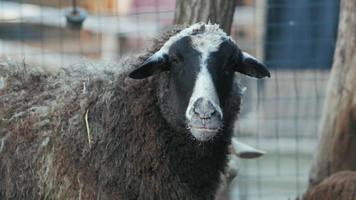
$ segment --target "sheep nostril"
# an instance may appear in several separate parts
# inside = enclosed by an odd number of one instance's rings
[[[217,109],[213,104],[212,102],[208,100],[204,100],[203,98],[199,98],[199,99],[195,101],[190,112],[195,117],[201,120],[209,121],[211,119],[217,117],[215,118],[219,118],[219,113]]]
[[[194,109],[193,107],[193,112],[194,114],[199,116],[200,114],[195,107]]]
[[[208,115],[212,116],[216,114],[217,112],[218,111],[215,110],[211,111],[212,112]]]

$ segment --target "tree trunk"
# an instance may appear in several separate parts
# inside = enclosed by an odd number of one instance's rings
[[[220,24],[220,26],[226,33],[230,34],[231,25],[235,8],[236,0],[177,0],[176,4],[175,17],[174,22],[177,24],[190,24],[198,22],[206,22],[211,21],[209,22]]]
[[[336,172],[344,170],[356,170],[356,34],[356,0],[341,0],[338,36],[334,57],[334,61],[329,81],[326,101],[324,106],[324,110],[319,130],[319,141],[317,151],[309,175],[309,189],[322,181],[325,178]]]

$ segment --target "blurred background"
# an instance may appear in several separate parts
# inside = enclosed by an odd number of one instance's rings
[[[336,38],[339,7],[339,0],[237,0],[232,24],[231,35],[242,49],[264,61],[271,70],[272,79],[257,81],[243,77],[242,82],[247,88],[240,118],[236,125],[236,134],[241,141],[266,151],[266,155],[258,159],[240,161],[239,174],[232,186],[231,199],[252,200],[280,200],[293,199],[305,191],[308,183],[308,172],[317,141],[317,130],[324,100],[326,86],[332,62]],[[66,25],[65,11],[73,6],[72,0],[0,0],[0,60],[14,59],[27,64],[37,65],[50,70],[54,70],[84,62],[94,62],[98,61],[115,62],[122,56],[141,51],[151,45],[154,38],[173,24],[176,0],[77,0],[77,5],[87,10],[87,16],[80,30],[74,30]]]

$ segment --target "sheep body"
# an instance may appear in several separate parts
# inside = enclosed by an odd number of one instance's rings
[[[16,66],[8,64],[0,66],[0,75],[5,80],[0,93],[0,199],[213,199],[220,180],[220,174],[225,168],[232,129],[230,125],[239,109],[240,103],[239,91],[231,99],[226,116],[228,120],[221,137],[217,137],[213,142],[204,143],[194,140],[187,132],[175,130],[167,124],[166,119],[172,117],[168,111],[163,118],[161,111],[171,102],[164,101],[168,78],[165,74],[138,81],[127,79],[127,73],[136,65],[152,54],[151,52],[142,57],[107,70],[95,69],[91,71],[76,68],[62,71],[59,75],[41,73],[24,66]],[[88,123],[93,139],[92,147],[88,145],[87,130],[83,117],[88,111]]]

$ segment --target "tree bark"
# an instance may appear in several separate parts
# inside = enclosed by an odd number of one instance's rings
[[[220,26],[225,32],[229,34],[231,29],[231,25],[235,8],[236,0],[177,0],[176,4],[175,17],[174,22],[177,24],[190,24],[198,22],[203,22],[207,23],[209,21],[215,23],[220,24]]]
[[[336,172],[344,170],[356,170],[356,80],[356,0],[341,0],[338,36],[333,65],[328,86],[327,96],[319,130],[319,141],[317,151],[309,175],[309,190],[319,183],[325,178]]]

